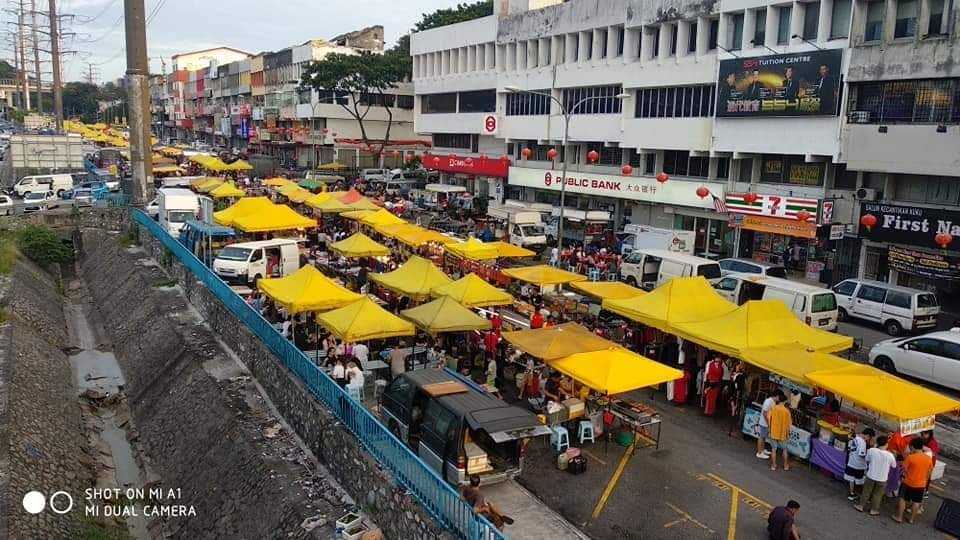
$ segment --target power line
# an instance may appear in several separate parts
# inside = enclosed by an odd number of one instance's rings
[[[87,24],[97,20],[113,7],[117,2],[117,0],[111,0],[101,11],[91,18],[81,21],[81,24]],[[62,5],[60,9],[65,9]]]

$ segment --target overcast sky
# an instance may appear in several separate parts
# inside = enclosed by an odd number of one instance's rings
[[[169,70],[169,60],[172,54],[223,45],[254,53],[279,49],[315,38],[328,38],[350,31],[379,24],[384,26],[387,46],[391,46],[399,36],[408,31],[424,12],[455,5],[458,0],[145,0],[147,16],[159,8],[147,26],[147,41],[151,72],[160,73],[160,56],[165,59]],[[90,63],[94,64],[100,82],[121,77],[126,69],[124,47],[123,0],[60,0],[60,12],[77,15],[72,24],[66,23],[76,35],[72,43],[68,40],[65,48],[78,52],[65,58],[64,79],[70,81],[83,79]]]

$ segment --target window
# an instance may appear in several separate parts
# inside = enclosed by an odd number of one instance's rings
[[[456,93],[445,93],[441,94],[426,94],[421,96],[421,113],[425,114],[448,113],[456,113],[456,106],[457,98]]]
[[[708,50],[716,50],[718,45],[719,19],[710,20],[708,43]]]
[[[689,157],[689,169],[688,176],[700,178],[707,178],[709,169],[709,157],[704,156],[700,157]]]
[[[688,27],[688,39],[686,52],[691,54],[696,52],[697,46],[697,34],[698,26],[696,22],[691,22]]]
[[[659,53],[659,47],[660,39],[661,27],[652,27],[652,33],[653,39],[650,53],[649,58],[654,59],[658,57]]]
[[[623,56],[625,43],[625,30],[623,26],[618,26],[620,27],[615,27],[614,31],[617,33],[617,43],[616,56],[619,57]]]
[[[348,95],[344,92],[325,90],[320,90],[318,93],[318,103],[329,104],[348,105]],[[269,107],[271,106],[276,107],[276,96],[272,94],[265,97],[265,105]],[[273,104],[267,103],[267,102],[272,100]]]
[[[908,350],[912,350],[926,354],[936,355],[938,356],[942,354],[942,341],[936,339],[926,338],[919,338],[906,343]]]
[[[689,171],[689,161],[690,159],[688,151],[666,150],[664,154],[663,172],[672,175],[687,176]]]
[[[572,88],[563,90],[563,99],[564,107],[572,114],[617,114],[621,112],[622,108],[621,100],[615,97],[622,92],[620,84],[607,86]]]
[[[610,147],[606,146],[601,143],[588,143],[586,146],[586,152],[595,151],[599,154],[598,161],[594,164],[601,165],[621,166],[622,162],[622,149],[619,147]]]
[[[832,8],[830,34],[830,39],[848,38],[849,34],[849,30],[851,13],[851,4],[852,0],[834,0]]]
[[[803,156],[781,155],[768,155],[763,157],[760,181],[762,183],[779,183],[797,185],[818,186],[823,185],[823,179],[825,168],[825,163],[805,163]]]
[[[716,179],[729,179],[729,167],[730,163],[729,158],[721,157],[716,159],[717,167]]]
[[[736,51],[740,50],[742,46],[743,36],[744,15],[742,14],[736,14],[731,16],[730,25],[731,29],[730,34],[729,50]]]
[[[643,170],[645,175],[653,175],[655,171],[656,161],[656,154],[648,153],[644,155],[644,166]]]
[[[669,56],[676,56],[677,52],[677,42],[678,38],[677,25],[668,25],[663,27],[670,32],[671,42],[670,40]]]
[[[818,33],[817,34],[819,20],[820,8],[820,3],[809,2],[804,4],[804,17],[802,35],[803,38],[810,41],[816,41]]]
[[[897,2],[896,15],[896,19],[894,33],[894,38],[904,38],[916,36],[916,25],[918,4],[917,0],[900,0]]]
[[[433,145],[434,147],[468,149],[471,149],[473,145],[473,140],[474,135],[468,134],[437,133],[432,135]]]
[[[891,306],[909,309],[911,308],[911,303],[912,299],[910,294],[898,291],[891,290],[886,293],[886,304]]]
[[[865,300],[881,303],[883,302],[886,294],[886,289],[867,285],[862,285],[856,295],[856,297]]]
[[[883,38],[883,26],[885,14],[885,0],[870,1],[867,6],[866,21],[864,39],[866,42],[879,41]]]
[[[929,0],[928,3],[930,12],[927,31],[927,35],[935,36],[944,34],[943,22],[944,16],[944,0]]]
[[[639,169],[642,165],[643,154],[638,152],[634,149],[629,152],[628,162],[631,166]]]
[[[920,175],[899,175],[895,184],[896,199],[929,204],[948,205],[957,205],[960,201],[960,185],[949,177],[928,176]]]
[[[580,37],[578,33],[567,34],[567,40],[572,40],[572,44],[570,48],[572,51],[570,62],[579,62],[579,41]]]
[[[509,93],[506,97],[505,115],[510,116],[547,115],[550,113],[551,99],[546,95],[522,93]],[[549,93],[551,90],[536,90],[536,92]]]
[[[496,92],[493,88],[489,90],[483,90],[459,93],[459,112],[463,113],[480,112],[494,112],[496,109]]]
[[[836,164],[834,168],[834,189],[847,189],[852,190],[857,188],[857,171],[852,171],[847,169],[846,164]]]
[[[834,292],[843,296],[851,296],[856,288],[856,282],[852,281],[845,281],[834,287]]]
[[[748,183],[752,182],[753,158],[739,159],[738,181]]]
[[[608,48],[608,31],[605,29],[595,31],[598,36],[600,47],[600,54],[599,58],[603,59],[607,57],[608,53],[607,46]]]
[[[814,313],[820,313],[828,311],[833,311],[837,309],[836,296],[831,293],[827,293],[814,295],[812,299],[811,312]]]
[[[942,341],[943,351],[941,356],[955,360],[960,360],[960,344],[952,342],[946,341]]]
[[[708,86],[698,86],[659,88],[647,88],[638,90],[635,102],[635,117],[640,118],[685,117],[703,117],[712,116],[714,100],[714,85]]]
[[[960,79],[950,79],[908,80],[863,83],[855,86],[856,90],[850,110],[870,112],[870,122],[879,123],[960,123]]]
[[[782,45],[788,44],[791,36],[790,29],[791,24],[792,6],[782,6],[778,8],[778,23],[777,44]]]
[[[414,108],[414,95],[397,95],[397,108],[411,110]]]
[[[754,34],[752,42],[754,46],[758,47],[764,45],[765,41],[766,13],[766,9],[755,10],[755,23]]]

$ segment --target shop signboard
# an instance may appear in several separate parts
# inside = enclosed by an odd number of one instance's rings
[[[830,224],[829,239],[832,240],[841,240],[844,238],[845,226],[844,224]]]
[[[911,435],[934,429],[936,422],[936,417],[934,415],[908,420],[901,420],[899,423],[901,434],[905,436]]]
[[[489,114],[485,115],[484,114],[482,127],[484,135],[496,135],[498,130],[498,125],[499,123],[496,115]]]
[[[425,153],[422,158],[422,164],[427,168],[452,173],[459,173],[478,176],[507,177],[509,169],[509,160],[505,159],[482,156],[478,157],[460,156],[455,154],[439,155]]]
[[[725,184],[714,182],[694,182],[671,180],[661,184],[651,177],[606,175],[586,172],[568,171],[566,181],[566,192],[571,193],[627,199],[663,204],[669,204],[715,210],[712,195],[722,199],[724,195]],[[510,167],[508,185],[560,191],[562,174],[560,170]],[[706,187],[710,193],[702,198],[695,193],[700,186]]]
[[[842,48],[787,54],[780,54],[757,57],[728,59],[720,62],[718,82],[716,117],[836,116],[838,108],[842,59]]]
[[[744,229],[788,236],[812,239],[817,237],[817,227],[815,223],[797,221],[799,220],[777,218],[762,216],[744,215],[742,220],[739,225]]]
[[[811,451],[811,433],[795,426],[791,426],[787,446],[789,453],[802,459],[809,458]],[[760,416],[760,410],[755,407],[747,407],[744,412],[744,418],[742,426],[742,432],[747,435],[754,437],[758,437],[758,427]]]
[[[960,258],[949,256],[939,253],[890,245],[888,249],[888,264],[889,268],[910,274],[938,280],[955,280],[960,279]]]
[[[873,241],[895,243],[937,249],[943,248],[936,243],[936,234],[944,232],[953,236],[953,242],[946,249],[960,250],[960,212],[940,209],[901,205],[874,203],[862,203],[859,222],[859,236]],[[864,218],[867,214],[873,218],[866,221],[874,223],[870,227],[864,225]]]
[[[728,212],[797,220],[797,214],[802,211],[806,211],[808,215],[807,222],[816,223],[820,204],[820,199],[792,197],[773,195],[754,194],[755,200],[749,202],[745,199],[746,193],[726,194],[725,201]]]

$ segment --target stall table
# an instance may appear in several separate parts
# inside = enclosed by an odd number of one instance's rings
[[[592,409],[608,411],[624,425],[630,426],[636,440],[636,435],[642,433],[654,441],[656,449],[658,449],[661,436],[661,419],[660,414],[650,407],[636,401],[625,399],[599,397],[591,400]],[[654,425],[656,429],[655,437],[652,432]]]

